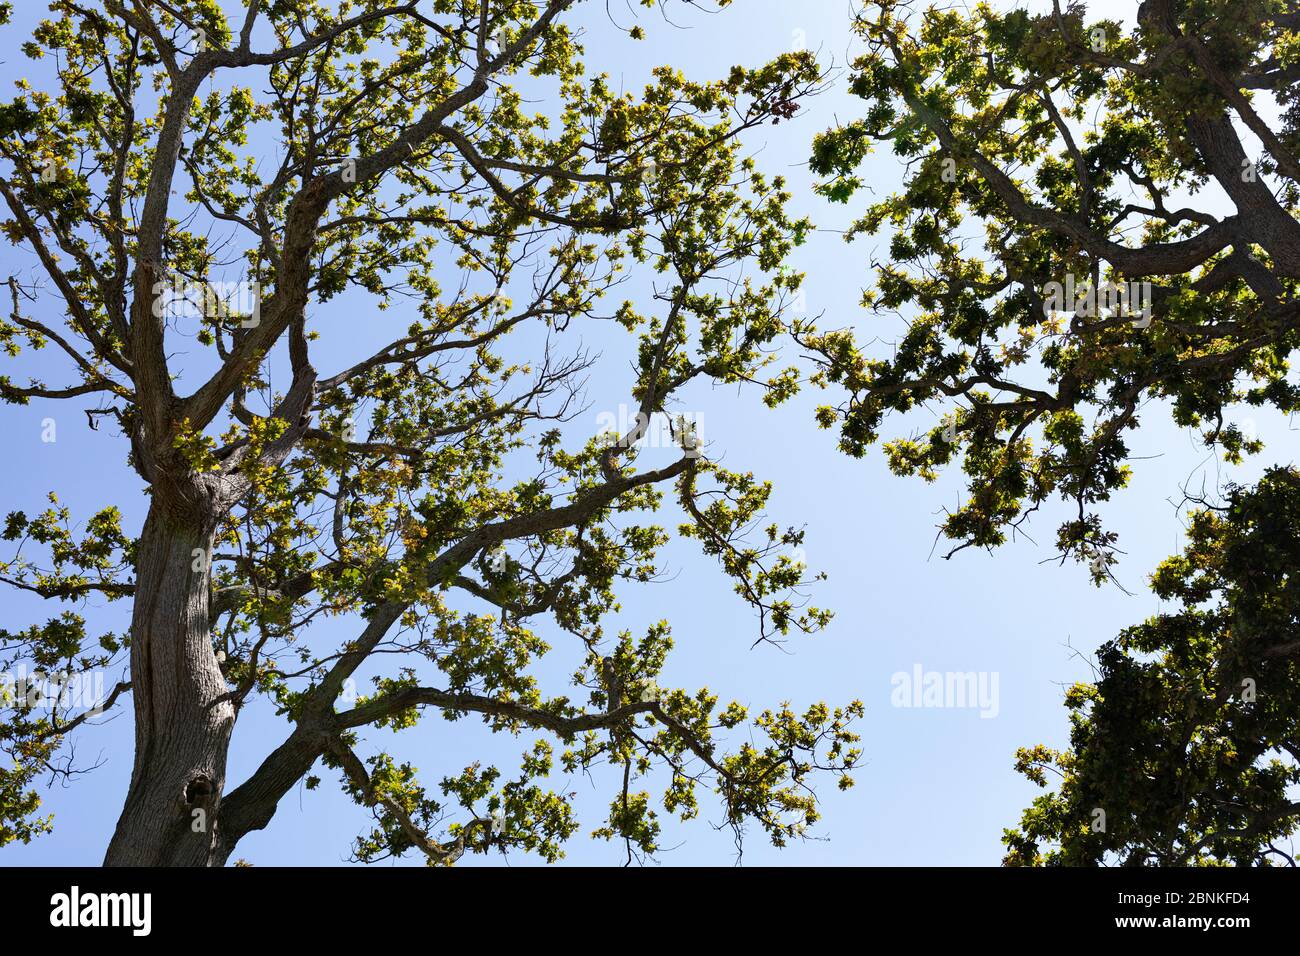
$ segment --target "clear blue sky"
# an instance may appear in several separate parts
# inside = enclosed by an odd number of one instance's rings
[[[752,648],[756,623],[721,575],[686,542],[666,551],[671,575],[661,584],[623,588],[623,609],[609,628],[639,631],[664,616],[672,622],[677,645],[662,683],[711,689],[753,706],[862,698],[868,710],[859,726],[865,758],[852,791],[822,788],[824,819],[812,840],[775,852],[755,833],[745,844],[746,863],[996,865],[1002,832],[1037,791],[1011,770],[1018,745],[1066,742],[1062,687],[1091,674],[1083,655],[1160,607],[1144,587],[1147,573],[1178,545],[1181,526],[1171,501],[1198,466],[1210,481],[1253,478],[1259,466],[1215,466],[1189,433],[1174,429],[1164,408],[1149,406],[1134,445],[1135,481],[1105,512],[1128,554],[1116,573],[1131,593],[1090,586],[1085,568],[1048,563],[1061,510],[1045,508],[1028,529],[1030,536],[991,554],[967,549],[949,562],[931,554],[938,511],[957,502],[962,487],[955,473],[932,485],[890,476],[878,452],[858,462],[837,453],[834,433],[815,430],[809,413],[821,396],[805,396],[775,412],[763,408],[756,393],[699,387],[689,393],[682,408],[699,414],[712,456],[775,482],[769,514],[782,524],[805,524],[807,563],[830,577],[813,592],[815,601],[838,615],[827,631],[785,646]],[[651,67],[668,62],[693,77],[721,77],[733,63],[756,65],[801,41],[840,71],[840,80],[789,123],[765,128],[748,142],[765,169],[791,179],[795,210],[812,216],[819,230],[794,261],[806,273],[807,308],[829,326],[852,325],[888,344],[902,325],[869,318],[856,303],[888,238],[842,242],[840,231],[863,207],[832,207],[813,195],[805,160],[817,131],[859,114],[862,104],[843,92],[850,6],[845,0],[740,0],[720,14],[675,9],[676,28],[643,11],[649,39],[636,43],[610,28],[603,3],[583,3],[588,66],[640,89]],[[36,402],[25,408],[0,406],[9,457],[0,477],[0,511],[42,509],[46,492],[55,489],[80,520],[107,502],[118,502],[135,529],[145,513],[139,481],[125,464],[125,442],[111,427],[90,431],[79,406]],[[57,815],[54,835],[0,852],[0,864],[98,864],[122,801],[131,763],[129,714],[82,734],[77,751],[104,764],[69,787],[45,791],[45,806]],[[234,854],[257,864],[337,865],[369,819],[324,772],[320,789],[290,793],[269,828],[244,840]],[[495,739],[473,720],[445,726],[433,715],[414,732],[370,734],[416,765],[429,785],[475,761],[519,754],[533,738]],[[918,665],[928,670],[997,673],[998,713],[989,720],[972,709],[906,709],[891,706],[891,675]],[[583,344],[605,355],[586,395],[589,411],[568,427],[572,436],[597,431],[597,416],[629,401],[625,336],[596,327],[583,333]],[[363,339],[379,340],[400,318],[400,307],[384,317],[354,300],[316,312],[326,344],[317,366],[330,371]],[[683,826],[665,820],[665,865],[728,863],[735,858],[730,833],[713,829],[718,807],[705,802],[701,819]],[[615,785],[607,774],[591,781],[553,778],[552,785],[577,792],[585,829],[568,846],[568,863],[622,863],[622,847],[585,837],[600,822]],[[284,725],[263,709],[240,716],[227,785],[237,784],[284,735]],[[0,84],[45,74],[16,52],[44,5],[20,2],[5,38]],[[0,599],[0,627],[16,631],[59,609],[5,591]],[[1248,411],[1268,447],[1261,461],[1290,461],[1297,445],[1286,423]],[[899,162],[886,151],[869,158],[866,180],[883,196],[900,181]],[[125,629],[126,607],[92,605],[83,611],[93,627]],[[560,679],[575,660],[541,623],[559,649],[547,673]],[[41,442],[41,420],[50,415],[58,421],[58,442]],[[4,248],[5,273],[31,267],[11,247]],[[893,424],[899,433],[933,420],[933,412]],[[1131,16],[1134,4],[1112,3],[1113,15]],[[537,862],[520,854],[511,865]]]

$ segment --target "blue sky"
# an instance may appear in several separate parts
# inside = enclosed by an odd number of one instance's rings
[[[745,863],[995,865],[1001,857],[1000,835],[1037,791],[1011,770],[1017,746],[1066,741],[1062,688],[1091,674],[1083,654],[1160,608],[1144,586],[1147,572],[1178,546],[1181,526],[1173,504],[1190,475],[1250,480],[1263,462],[1291,461],[1296,445],[1286,421],[1247,411],[1268,447],[1260,462],[1236,470],[1210,462],[1192,434],[1174,428],[1165,409],[1149,405],[1133,445],[1135,480],[1104,512],[1126,554],[1116,574],[1128,590],[1092,587],[1085,568],[1050,561],[1060,508],[1045,508],[1027,528],[1029,535],[991,554],[967,549],[948,562],[932,551],[939,512],[961,496],[958,474],[929,485],[890,476],[878,451],[857,462],[837,453],[835,434],[814,429],[810,410],[823,396],[807,394],[773,412],[754,393],[702,386],[688,392],[682,408],[699,416],[711,456],[774,481],[769,513],[779,523],[805,526],[807,564],[829,576],[814,591],[814,603],[837,612],[829,629],[813,637],[751,649],[757,624],[721,574],[684,542],[666,549],[669,574],[661,584],[623,588],[623,607],[610,626],[639,632],[662,617],[671,620],[677,645],[661,683],[710,689],[754,707],[862,698],[868,709],[858,728],[865,756],[852,791],[821,790],[823,819],[815,838],[777,852],[755,832],[745,844]],[[690,76],[721,77],[733,63],[756,65],[802,42],[841,77],[790,122],[765,128],[747,142],[765,170],[789,177],[796,211],[811,216],[819,229],[793,260],[805,273],[807,308],[829,327],[854,326],[886,347],[902,323],[870,318],[857,304],[874,259],[885,256],[888,237],[866,237],[847,245],[838,233],[861,211],[865,196],[842,208],[816,198],[805,163],[816,132],[860,114],[862,104],[843,92],[850,5],[842,0],[740,0],[719,14],[677,10],[674,26],[642,12],[649,38],[638,43],[611,29],[602,3],[583,4],[588,67],[638,89],[653,66],[668,62]],[[0,510],[41,510],[47,490],[56,490],[78,519],[113,501],[137,528],[145,510],[138,480],[125,464],[125,443],[111,427],[90,432],[80,407],[36,402],[27,407],[0,406],[0,425],[11,455],[0,477]],[[81,736],[78,752],[103,764],[91,774],[43,793],[57,825],[53,835],[0,852],[0,865],[98,863],[121,804],[131,763],[128,713]],[[268,830],[247,837],[234,854],[256,864],[337,865],[369,816],[341,794],[327,771],[320,789],[288,794]],[[520,754],[534,738],[495,739],[473,720],[446,726],[432,716],[413,732],[369,734],[417,766],[429,785],[472,762]],[[891,676],[919,666],[929,671],[997,674],[997,716],[982,717],[977,709],[892,707]],[[627,341],[617,329],[582,329],[582,345],[604,356],[585,396],[588,410],[567,427],[572,436],[598,431],[598,417],[628,402]],[[343,301],[313,314],[325,337],[318,367],[333,370],[364,340],[380,341],[401,314],[370,320],[363,303]],[[665,824],[663,865],[731,863],[736,853],[728,830],[716,831],[717,806],[706,802],[699,821]],[[576,793],[585,828],[567,845],[567,863],[620,864],[622,846],[588,840],[615,789],[612,776],[597,773],[595,780],[552,778],[551,786]],[[227,782],[232,787],[284,736],[284,725],[265,711],[240,715]],[[14,49],[41,13],[41,4],[23,3],[7,29],[0,88],[33,69]],[[17,630],[56,610],[8,591],[0,599],[0,627]],[[869,157],[864,178],[881,197],[900,182],[900,163],[886,151]],[[93,626],[124,629],[126,607],[91,605],[83,611]],[[557,647],[548,675],[558,681],[576,660],[559,636],[540,626]],[[898,434],[933,420],[936,409],[893,426]],[[58,421],[58,441],[41,442],[41,421]],[[1090,4],[1131,15],[1132,4]],[[521,854],[510,865],[536,863]]]

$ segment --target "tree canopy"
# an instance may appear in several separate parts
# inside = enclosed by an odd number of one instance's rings
[[[887,144],[907,166],[903,189],[870,205],[851,234],[889,233],[889,253],[864,301],[879,316],[904,312],[908,327],[889,358],[879,358],[850,330],[795,329],[819,360],[818,382],[846,396],[818,412],[822,427],[838,427],[842,449],[857,456],[882,437],[886,418],[938,403],[942,416],[924,435],[896,437],[883,445],[893,471],[933,480],[944,466],[959,465],[968,485],[964,500],[942,523],[953,549],[998,546],[1053,498],[1071,505],[1056,541],[1061,557],[1084,562],[1098,586],[1110,580],[1120,547],[1101,510],[1131,476],[1129,437],[1143,412],[1164,409],[1231,462],[1264,449],[1258,438],[1229,421],[1240,403],[1293,413],[1300,394],[1289,364],[1300,325],[1295,283],[1300,277],[1300,114],[1296,80],[1300,9],[1285,0],[1145,0],[1132,27],[1089,17],[1087,4],[1055,2],[1042,14],[981,4],[968,11],[885,0],[867,5],[854,24],[868,51],[852,64],[851,90],[864,101],[863,114],[819,136],[812,156],[825,196],[846,203],[865,185],[857,171],[874,144]],[[1069,749],[1025,748],[1016,766],[1041,786],[1055,770],[1058,789],[1037,800],[1006,838],[1009,864],[1158,864],[1291,862],[1274,843],[1297,828],[1297,721],[1294,568],[1296,473],[1278,468],[1254,488],[1229,488],[1221,502],[1200,501],[1189,520],[1187,549],[1155,571],[1152,590],[1183,607],[1127,630],[1098,653],[1098,679],[1067,694],[1073,730]]]
[[[1096,865],[1111,862],[1173,866],[1215,863],[1238,865],[1291,861],[1282,839],[1295,832],[1300,805],[1292,796],[1300,775],[1300,701],[1294,689],[1300,676],[1300,646],[1295,627],[1299,596],[1294,574],[1300,546],[1300,471],[1276,468],[1251,489],[1230,489],[1225,504],[1200,507],[1192,516],[1185,551],[1163,563],[1151,581],[1157,595],[1180,606],[1129,629],[1098,651],[1099,679],[1070,688],[1065,701],[1071,713],[1071,746],[1061,753],[1040,745],[1019,751],[1017,768],[1044,787],[1050,772],[1060,788],[1036,800],[1017,829],[1007,831],[1008,865]]]
[[[884,444],[893,470],[928,477],[958,461],[970,484],[965,504],[948,515],[942,531],[959,546],[997,546],[1036,509],[1055,495],[1073,504],[1074,516],[1058,532],[1060,553],[1090,564],[1101,581],[1118,557],[1098,509],[1130,476],[1128,436],[1151,399],[1166,400],[1176,420],[1236,456],[1258,445],[1225,419],[1223,411],[1239,401],[1293,412],[1300,394],[1285,374],[1299,319],[1293,293],[1300,267],[1294,87],[1290,63],[1297,14],[1284,2],[1145,2],[1132,32],[1111,21],[1089,21],[1084,3],[1039,15],[978,5],[970,13],[887,1],[870,5],[854,25],[870,50],[854,63],[850,89],[865,102],[864,116],[819,136],[812,157],[827,196],[846,202],[863,185],[855,171],[874,143],[886,143],[909,166],[903,190],[871,205],[854,232],[892,231],[889,253],[865,302],[879,313],[915,310],[892,358],[873,359],[847,331],[802,332],[822,360],[824,378],[848,391],[847,401],[821,410],[822,425],[840,428],[842,448],[858,455],[879,438],[885,416],[938,400],[947,413],[923,438],[901,437]],[[1094,293],[1111,284],[1138,287],[1124,304]],[[1282,112],[1278,133],[1261,116],[1265,101]],[[1265,151],[1248,155],[1242,133],[1259,135]]]
[[[832,615],[810,603],[799,528],[766,516],[771,484],[720,459],[682,411],[692,385],[728,384],[776,407],[809,385],[826,397],[815,418],[855,458],[879,442],[893,472],[933,480],[955,468],[967,489],[940,525],[949,552],[1002,546],[1048,506],[1068,509],[1053,550],[1107,586],[1123,551],[1105,511],[1131,478],[1139,420],[1164,413],[1234,465],[1266,448],[1233,419],[1242,404],[1288,415],[1300,409],[1291,355],[1300,340],[1300,8],[1291,0],[1144,0],[1132,25],[1092,17],[1086,4],[1054,1],[1041,12],[876,0],[852,15],[857,53],[843,79],[862,107],[810,144],[822,197],[849,205],[867,189],[866,156],[884,145],[904,168],[900,189],[870,201],[845,238],[888,236],[860,321],[798,316],[792,256],[815,226],[792,211],[791,187],[752,158],[755,132],[790,119],[831,79],[805,50],[695,78],[665,65],[635,94],[585,66],[577,0],[175,0],[58,0],[21,50],[47,73],[0,105],[2,231],[28,268],[8,275],[0,399],[13,404],[72,402],[92,427],[114,429],[148,506],[137,527],[116,503],[78,515],[57,494],[5,516],[0,582],[56,604],[46,621],[0,635],[0,672],[29,675],[3,690],[0,845],[48,832],[35,784],[78,774],[73,741],[104,712],[130,709],[136,739],[132,777],[106,863],[222,865],[298,783],[319,787],[323,772],[370,815],[351,850],[364,863],[415,852],[437,865],[482,852],[531,851],[552,862],[586,822],[553,777],[588,773],[608,786],[608,810],[588,832],[623,845],[628,863],[661,850],[666,817],[695,818],[709,799],[738,838],[754,827],[780,847],[818,822],[817,779],[851,787],[863,705],[773,702],[757,714],[704,688],[660,687],[673,642],[670,620],[623,628],[619,595],[660,575],[669,542],[688,542],[722,570],[763,643],[822,629]],[[1003,836],[1007,865],[1295,864],[1281,845],[1300,822],[1300,644],[1296,631],[1300,472],[1282,460],[1257,482],[1186,501],[1186,544],[1150,578],[1166,609],[1102,645],[1094,679],[1068,690],[1069,746],[1021,748],[1015,769],[1045,790]],[[436,719],[520,739],[519,760],[421,771],[383,741]],[[587,374],[603,366],[581,343],[596,322],[627,337],[629,428],[596,435],[574,426]],[[270,703],[284,726],[246,780],[226,780],[234,724],[254,702]],[[123,674],[97,708],[78,709],[60,691],[105,670]],[[90,598],[124,612],[112,633],[82,616]],[[902,320],[900,340],[880,348],[881,325]],[[665,422],[671,448],[643,440]]]

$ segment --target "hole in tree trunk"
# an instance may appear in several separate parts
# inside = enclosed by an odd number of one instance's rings
[[[187,805],[192,806],[205,801],[213,795],[213,786],[211,780],[202,774],[191,779],[187,784],[185,790],[185,801]]]

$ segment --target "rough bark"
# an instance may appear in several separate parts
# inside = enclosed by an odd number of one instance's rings
[[[214,851],[228,748],[236,715],[210,641],[209,566],[215,521],[199,487],[197,493],[187,509],[167,509],[156,496],[141,536],[137,558],[137,591],[132,623],[131,671],[135,722],[135,756],[128,796],[103,862],[107,865],[207,865],[217,861]]]

